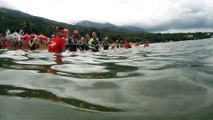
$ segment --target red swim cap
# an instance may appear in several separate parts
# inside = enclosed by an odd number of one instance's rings
[[[79,31],[78,30],[74,30],[73,33],[73,35],[78,35],[79,33]]]
[[[31,38],[35,38],[35,35],[31,34],[30,37]]]

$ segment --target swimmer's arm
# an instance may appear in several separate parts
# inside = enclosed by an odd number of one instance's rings
[[[61,51],[64,52],[66,51],[66,41],[65,40],[61,42]]]
[[[66,50],[65,46],[63,47],[62,48],[62,52],[65,52]]]
[[[30,40],[29,39],[28,43],[31,48],[32,46],[32,44]]]

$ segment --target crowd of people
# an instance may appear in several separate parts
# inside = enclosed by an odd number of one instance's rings
[[[32,34],[30,35],[28,40],[24,39],[19,39],[10,40],[3,37],[0,38],[0,49],[2,48],[17,49],[29,49],[33,51],[38,49],[39,48],[47,48],[48,46],[48,52],[60,53],[64,52],[66,50],[73,52],[78,51],[85,51],[90,50],[94,52],[98,52],[100,49],[109,50],[107,49],[124,48],[132,48],[132,44],[127,40],[117,40],[114,42],[110,44],[108,39],[110,38],[106,37],[101,40],[98,37],[96,32],[94,30],[91,34],[91,37],[89,33],[84,36],[80,36],[79,32],[80,31],[76,30],[73,31],[71,36],[69,36],[65,29],[62,27],[57,27],[56,30],[55,35],[53,35],[51,39],[47,39],[46,41],[40,40],[36,35]],[[148,41],[144,46],[144,47],[148,47],[149,46]],[[134,44],[134,46],[138,46],[141,44],[137,43],[139,44]]]
[[[85,36],[84,37],[80,37],[78,29],[73,31],[71,36],[66,38],[67,37],[64,37],[69,35],[65,35],[64,28],[60,27],[59,26],[56,30],[56,35],[50,42],[48,49],[49,52],[60,53],[66,50],[68,50],[72,52],[74,52],[78,50],[82,51],[86,50],[90,50],[94,52],[98,52],[100,48],[103,48],[105,50],[117,48],[132,48],[132,46],[130,43],[130,41],[118,41],[118,40],[111,44],[110,44],[108,40],[109,40],[108,37],[102,38],[104,39],[100,41],[98,37],[96,32],[94,30],[91,34],[85,34]],[[135,44],[135,46],[139,46],[141,44]]]
[[[36,35],[32,34],[31,36],[30,34],[28,39],[15,37],[15,38],[0,37],[0,49],[10,49],[15,50],[20,49],[25,50],[29,49],[31,50],[35,50],[42,47],[43,48],[47,47],[48,45],[48,43],[49,39],[45,41],[40,39],[40,37],[39,39]]]

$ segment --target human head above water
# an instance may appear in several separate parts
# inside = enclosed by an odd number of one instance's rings
[[[31,36],[30,34],[30,39],[34,39],[35,37],[36,36],[32,34]]]
[[[84,40],[86,38],[82,37],[81,36],[81,40]]]
[[[57,27],[56,30],[56,37],[64,37],[64,28],[62,27]]]
[[[97,37],[97,34],[94,30],[92,33],[92,37],[95,38]]]
[[[110,38],[106,37],[104,39],[105,41],[109,41],[107,40]]]
[[[90,38],[90,35],[87,33],[85,36],[85,38]]]
[[[74,30],[73,32],[73,36],[78,36],[79,35],[79,31],[78,30]]]

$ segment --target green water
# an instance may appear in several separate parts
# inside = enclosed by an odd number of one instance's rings
[[[142,46],[129,49],[117,49],[105,51],[101,51],[97,53],[89,52],[79,52],[73,53],[67,52],[63,53],[63,57],[56,61],[56,57],[46,51],[40,51],[36,53],[31,52],[4,50],[0,50],[0,120],[213,120],[213,39],[207,39],[205,40],[189,41],[151,44],[150,48],[145,48]]]

